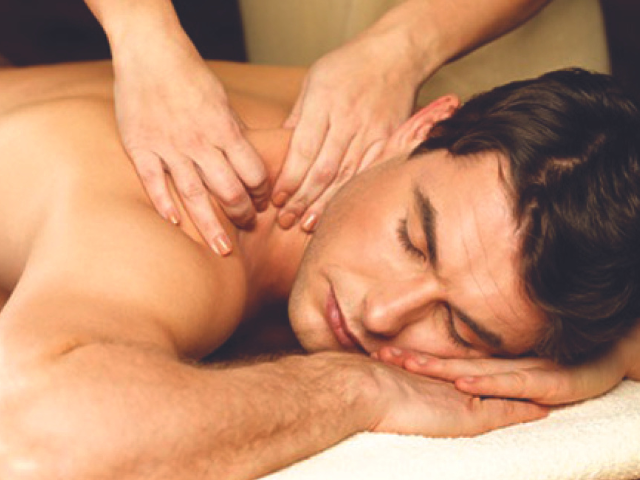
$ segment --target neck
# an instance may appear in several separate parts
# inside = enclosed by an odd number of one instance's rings
[[[252,230],[238,230],[238,246],[247,272],[249,297],[248,302],[249,309],[254,311],[267,305],[287,300],[303,254],[310,237],[297,226],[285,231],[277,225],[277,209],[271,204],[267,210],[258,214],[256,225]],[[268,171],[270,183],[274,184],[285,158],[290,139],[291,131],[282,129],[256,130],[246,132],[247,137],[263,160]]]

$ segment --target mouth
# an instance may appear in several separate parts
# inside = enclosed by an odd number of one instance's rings
[[[334,292],[333,287],[330,287],[325,308],[325,317],[331,329],[341,346],[347,349],[354,350],[354,349],[366,354],[366,352],[355,335],[350,331],[347,325]]]

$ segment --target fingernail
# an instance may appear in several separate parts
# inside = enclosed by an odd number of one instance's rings
[[[225,256],[229,254],[232,250],[231,242],[229,238],[226,234],[220,234],[214,238],[213,243],[213,248],[216,253],[221,256]]]
[[[469,384],[474,383],[477,381],[477,377],[462,377],[458,380],[464,383],[468,383]]]
[[[304,231],[308,232],[312,232],[315,228],[318,219],[318,215],[314,213],[313,213],[305,215],[302,221],[301,227]]]
[[[279,220],[279,225],[284,229],[288,229],[292,227],[295,223],[296,221],[296,216],[294,213],[290,212],[283,212],[279,215],[278,222]]]
[[[422,366],[427,364],[428,359],[426,357],[422,356],[416,356],[414,358],[417,364],[422,365]]]
[[[174,225],[178,225],[180,222],[178,215],[174,212],[170,212],[172,213],[169,213],[168,220]]]
[[[273,200],[274,205],[278,207],[282,207],[287,201],[289,197],[289,195],[285,192],[279,192],[278,194],[274,195]]]
[[[395,356],[399,356],[402,354],[402,350],[396,347],[391,347],[390,350],[391,354]]]

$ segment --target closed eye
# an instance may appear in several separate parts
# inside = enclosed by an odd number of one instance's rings
[[[417,258],[423,261],[426,261],[427,257],[422,251],[413,244],[408,233],[407,220],[406,218],[402,218],[399,222],[397,229],[398,238],[401,244],[405,251],[409,253],[412,257]]]
[[[463,348],[473,348],[473,345],[463,339],[457,331],[454,325],[453,317],[453,313],[447,304],[446,308],[448,312],[446,323],[448,334],[451,340],[454,344]]]

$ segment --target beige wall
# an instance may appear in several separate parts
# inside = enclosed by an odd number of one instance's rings
[[[570,66],[578,66],[599,71],[609,71],[609,65],[603,21],[598,0],[555,0],[532,20],[504,37],[443,68],[427,84],[421,94],[421,104],[443,93],[456,92],[464,98],[474,93],[508,81],[537,75],[547,70]],[[256,63],[295,65],[308,65],[324,53],[340,45],[376,20],[382,13],[400,0],[240,0],[249,60]]]

